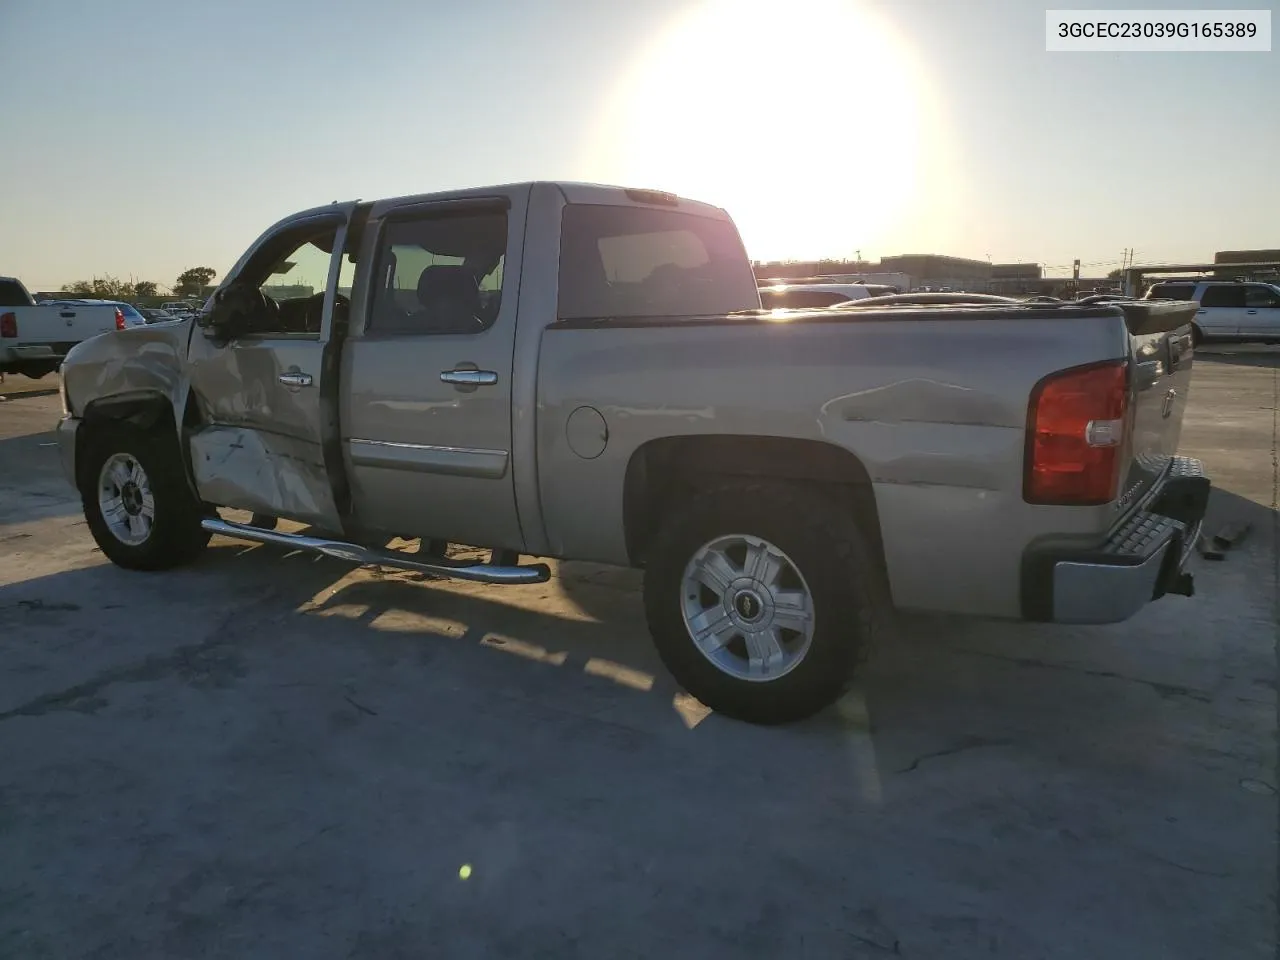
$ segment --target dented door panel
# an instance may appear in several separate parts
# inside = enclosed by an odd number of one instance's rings
[[[206,426],[192,435],[190,442],[193,476],[201,498],[211,503],[294,519],[335,529],[337,511],[325,469],[320,432],[321,414],[318,382],[323,345],[317,340],[264,339],[235,341],[220,348],[198,334],[193,339],[190,375]],[[279,379],[286,375],[312,376],[312,386],[292,386]]]
[[[243,427],[210,426],[193,435],[190,442],[192,469],[199,494],[206,501],[272,515],[322,521],[332,509],[332,495],[324,465],[317,460],[315,446],[305,440]]]
[[[330,392],[336,388],[326,357],[333,325],[336,292],[352,205],[304,214],[276,225],[256,243],[223,283],[231,282],[241,275],[257,283],[256,271],[275,257],[274,243],[295,232],[334,227],[335,231],[318,333],[266,333],[221,341],[204,329],[193,334],[188,357],[189,379],[201,411],[200,425],[191,432],[189,440],[193,479],[203,501],[299,521],[336,534],[344,529],[335,494],[335,464],[326,462],[326,451],[337,435]]]

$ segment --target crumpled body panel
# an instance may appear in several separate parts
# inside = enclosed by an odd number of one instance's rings
[[[80,416],[91,402],[117,397],[153,394],[167,398],[179,412],[185,400],[188,385],[184,360],[192,326],[191,321],[144,326],[110,332],[84,341],[72,348],[64,361],[62,373],[69,401],[75,414]]]
[[[314,445],[286,436],[232,426],[208,426],[193,434],[190,439],[191,462],[195,483],[203,500],[217,504],[232,505],[271,515],[314,517],[327,513],[331,497],[329,483],[323,465],[316,460]]]

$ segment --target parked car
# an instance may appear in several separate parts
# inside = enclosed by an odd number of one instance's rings
[[[188,319],[193,317],[199,312],[200,308],[197,304],[187,301],[175,301],[162,304],[161,308],[171,316],[181,319]]]
[[[1280,285],[1247,281],[1170,280],[1153,283],[1143,299],[1165,299],[1198,302],[1193,324],[1193,335],[1197,343],[1211,341],[1280,343]]]
[[[62,359],[72,347],[101,333],[124,329],[129,325],[123,310],[117,306],[91,301],[76,300],[36,302],[18,278],[0,276],[0,373],[12,373],[39,379],[57,370]]]
[[[122,567],[154,571],[191,561],[214,533],[494,585],[545,582],[551,569],[522,555],[643,567],[646,620],[663,660],[682,686],[713,709],[757,723],[805,717],[835,700],[893,608],[1080,624],[1122,621],[1164,593],[1190,594],[1186,563],[1201,525],[1210,485],[1197,461],[1175,456],[1192,371],[1191,306],[1181,302],[901,304],[777,313],[763,310],[747,256],[730,216],[719,208],[652,191],[545,182],[316,207],[279,221],[254,242],[226,276],[199,322],[144,327],[77,346],[63,366],[63,416],[56,433],[66,474],[80,492],[89,529],[106,556]],[[490,548],[487,563],[388,548],[396,536]],[[233,523],[217,515],[220,506],[310,525],[304,533]],[[283,271],[315,295],[277,300],[263,293]],[[329,284],[344,273],[354,278],[352,298]]]
[[[138,308],[148,324],[164,322],[175,322],[182,318],[175,316],[162,309],[156,308]]]
[[[894,293],[897,289],[884,285],[841,283],[816,283],[794,284],[789,283],[758,288],[762,305],[766,309],[809,309],[835,306],[864,298]]]

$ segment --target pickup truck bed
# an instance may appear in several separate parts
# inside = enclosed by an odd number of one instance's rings
[[[1187,304],[921,303],[893,296],[825,310],[764,311],[733,221],[720,209],[663,194],[590,185],[534,183],[317,208],[277,223],[245,252],[198,321],[132,330],[75,348],[64,367],[66,415],[58,431],[68,476],[81,491],[90,528],[106,555],[127,568],[162,569],[191,558],[214,532],[493,583],[533,582],[550,576],[545,563],[520,564],[521,554],[644,567],[647,618],[662,657],[685,688],[716,709],[757,723],[808,715],[838,697],[888,610],[912,608],[976,616],[1086,623],[1122,620],[1164,593],[1191,593],[1183,567],[1210,488],[1198,464],[1175,455],[1194,360]],[[305,537],[218,519],[217,506],[309,523]],[[277,302],[263,292],[282,271],[324,293]],[[490,563],[458,565],[440,552],[449,541],[493,549]],[[422,538],[418,554],[387,550],[391,537]]]

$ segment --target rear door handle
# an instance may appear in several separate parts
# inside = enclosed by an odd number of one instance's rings
[[[60,313],[60,317],[67,318],[73,318],[76,316],[75,312],[65,311]]]
[[[1256,315],[1257,311],[1256,309],[1249,309],[1245,312],[1249,315]]]
[[[475,386],[482,385],[495,385],[498,381],[498,376],[496,372],[483,370],[467,369],[457,369],[441,372],[440,377],[441,382],[457,385]]]
[[[298,372],[283,373],[279,377],[279,382],[287,386],[298,387],[306,387],[312,385],[313,379],[310,374]]]

